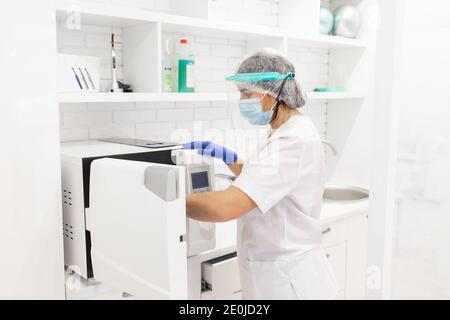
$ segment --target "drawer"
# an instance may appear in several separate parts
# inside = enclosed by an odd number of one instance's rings
[[[240,299],[241,295],[241,287],[236,253],[226,255],[202,263],[202,279],[206,285],[206,289],[202,293],[202,299],[219,299],[223,300],[234,299]]]
[[[329,247],[325,247],[324,250],[332,268],[336,279],[339,285],[339,289],[342,291],[346,289],[347,257],[347,241],[342,243],[334,246]]]

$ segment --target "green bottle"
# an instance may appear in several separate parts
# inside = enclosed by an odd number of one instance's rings
[[[179,48],[178,71],[178,92],[195,92],[194,74],[195,62],[194,57],[190,53],[188,42],[186,39],[181,39]]]

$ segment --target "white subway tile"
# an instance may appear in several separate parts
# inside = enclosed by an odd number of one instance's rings
[[[72,30],[74,31],[59,31],[57,32],[58,44],[59,47],[65,46],[78,47],[83,47],[84,45],[84,34],[83,32]]]
[[[246,45],[246,41],[241,39],[229,39],[228,42],[229,45],[245,47]]]
[[[111,48],[111,34],[86,34],[86,47],[97,48],[103,48],[107,49]],[[121,42],[120,41],[119,37],[115,37],[115,41]]]
[[[301,111],[309,115],[325,115],[327,112],[327,107],[326,103],[318,104],[319,105],[314,105],[309,102],[308,102],[306,106],[303,109],[305,110]]]
[[[195,71],[195,79],[198,80],[203,81],[207,81],[211,80],[211,69],[204,69],[196,68]]]
[[[310,48],[310,52],[315,53],[324,54],[328,54],[329,50],[330,49],[318,48]]]
[[[326,124],[326,119],[325,115],[321,114],[323,115],[309,115],[309,116],[311,119],[315,124],[319,124],[321,125]]]
[[[231,129],[232,127],[231,120],[229,119],[223,119],[219,120],[212,120],[211,122],[211,126],[212,128],[221,129]]]
[[[89,130],[89,135],[90,139],[94,139],[111,138],[115,137],[122,138],[135,138],[135,125],[119,125],[115,124],[115,125],[92,126]]]
[[[203,57],[197,57],[196,61],[196,65],[200,68],[220,68],[224,69],[227,68],[227,59],[223,57],[205,57],[201,56]]]
[[[266,14],[270,14],[271,12],[271,3],[270,1],[260,0],[246,0],[250,7],[250,10],[256,11],[259,13]]]
[[[306,53],[300,52],[296,54],[294,59],[298,62],[309,63],[316,63],[320,62],[320,56],[321,55],[308,52],[309,53]]]
[[[135,108],[138,109],[162,109],[173,108],[175,107],[175,103],[173,102],[136,102],[135,104]]]
[[[89,132],[88,128],[66,128],[62,127],[60,130],[60,140],[63,142],[69,141],[73,141],[88,140],[89,138]]]
[[[140,123],[151,122],[156,120],[156,111],[152,110],[133,110],[129,111],[115,111],[113,114],[113,121],[116,123]]]
[[[73,127],[87,127],[100,124],[105,124],[112,123],[112,112],[73,112],[68,113],[63,113],[63,126],[68,128]]]
[[[243,58],[229,58],[228,61],[228,69],[237,70],[237,69],[242,61]]]
[[[168,109],[166,110],[158,110],[157,113],[157,117],[158,121],[172,121],[189,120],[193,120],[194,116],[193,110],[191,109]]]
[[[196,88],[198,92],[225,92],[229,89],[228,84],[224,81],[218,82],[208,81],[210,82],[198,81],[196,83]]]
[[[209,107],[211,103],[207,101],[194,101],[190,102],[176,102],[175,104],[176,108],[204,108]]]
[[[212,51],[211,49],[212,55],[212,56],[221,57],[242,57],[244,53],[243,47],[237,46],[233,46],[228,44],[226,45],[212,45]]]
[[[228,70],[213,70],[211,73],[211,80],[214,81],[225,81],[225,78],[229,75],[233,73],[229,71],[231,70],[226,69]]]
[[[238,11],[243,9],[243,1],[241,0],[219,0],[222,1],[224,4],[224,6],[234,10],[234,11]]]
[[[260,17],[260,24],[271,27],[275,27],[278,26],[278,16],[273,14],[261,14]]]
[[[70,112],[79,112],[86,111],[87,109],[87,104],[85,103],[63,103],[59,105],[60,107],[60,111],[61,113]]]
[[[210,44],[202,43],[192,43],[191,47],[193,55],[209,56],[211,53],[211,48]]]
[[[75,47],[64,46],[60,48],[60,52],[63,53],[68,54],[81,55],[92,56],[100,58],[101,63],[106,63],[110,62],[111,54],[110,50],[106,49],[97,48]]]
[[[202,132],[206,129],[212,128],[211,127],[211,122],[208,120],[196,120],[194,121],[185,121],[177,122],[176,126],[178,130],[179,129],[186,129],[192,131],[197,131]]]
[[[159,123],[155,122],[155,123],[140,124],[136,124],[136,138],[147,139],[166,140],[169,141],[172,135],[176,129],[175,122]]]
[[[122,33],[120,29],[113,30],[111,27],[107,26],[100,26],[83,24],[82,27],[82,31],[89,34],[110,34],[114,31],[116,35],[121,35]]]
[[[227,39],[221,38],[207,37],[202,35],[199,35],[195,36],[195,41],[199,43],[216,44],[227,44]]]
[[[327,64],[309,63],[300,63],[295,66],[297,73],[318,73],[327,74],[328,72],[328,66]]]
[[[270,9],[270,13],[274,15],[278,15],[279,13],[279,4],[276,2],[271,2]]]
[[[211,107],[225,108],[229,108],[230,106],[230,101],[214,101],[211,103]]]
[[[221,119],[223,119],[227,117],[227,110],[224,108],[196,108],[195,111],[194,115],[195,119],[200,120]]]
[[[134,108],[134,104],[131,102],[111,102],[113,103],[107,102],[99,102],[97,103],[88,103],[88,110],[93,111],[103,111],[124,110],[129,110]]]

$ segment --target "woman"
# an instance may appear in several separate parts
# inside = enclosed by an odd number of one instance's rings
[[[295,75],[295,68],[285,57],[273,50],[265,49],[246,58],[239,67],[237,74],[226,79],[235,81],[241,96],[239,106],[242,116],[254,125],[271,125],[266,141],[259,147],[257,163],[243,163],[235,152],[211,142],[193,142],[183,145],[189,149],[198,149],[198,153],[222,159],[236,176],[236,181],[225,191],[197,194],[186,197],[187,213],[190,218],[202,221],[221,222],[238,219],[238,238],[237,245],[240,274],[244,299],[331,299],[336,296],[338,287],[321,245],[320,216],[325,174],[323,148],[319,134],[308,117],[300,113],[299,108],[305,105],[305,99]]]

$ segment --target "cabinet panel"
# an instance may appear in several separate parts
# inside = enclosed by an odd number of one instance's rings
[[[348,236],[347,231],[346,220],[342,221],[337,221],[333,223],[324,225],[322,227],[322,243],[323,247],[327,247],[334,246],[346,240]]]
[[[338,245],[324,248],[325,252],[334,272],[337,281],[340,289],[340,293],[344,292],[346,287],[347,267],[347,242],[344,242]]]
[[[363,299],[365,295],[366,260],[367,254],[367,215],[363,213],[352,217],[324,225],[322,228],[322,244],[328,255],[339,284],[345,291],[345,298],[350,299]]]

